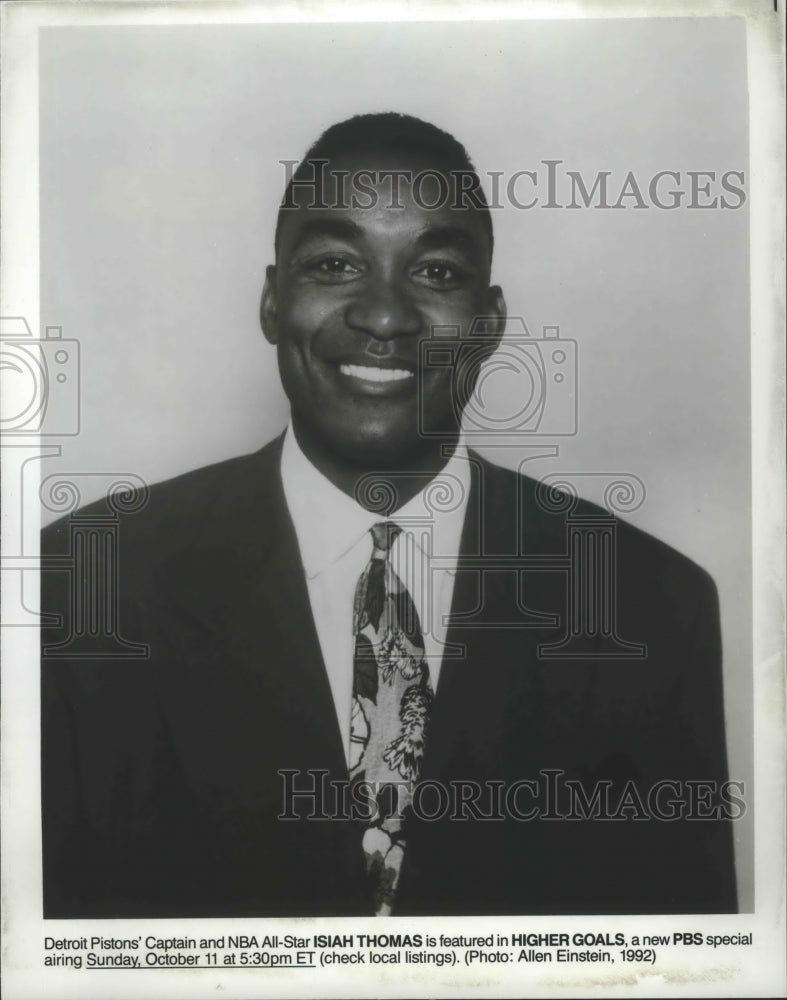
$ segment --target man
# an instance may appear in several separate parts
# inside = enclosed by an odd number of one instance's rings
[[[283,436],[257,452],[154,486],[145,509],[123,519],[119,529],[119,623],[125,639],[150,647],[145,660],[61,656],[74,605],[89,599],[90,559],[84,573],[45,573],[43,609],[63,615],[63,629],[44,635],[42,773],[46,917],[688,912],[734,911],[736,904],[724,738],[717,599],[710,577],[678,553],[590,504],[543,491],[530,479],[491,465],[464,447],[461,410],[483,359],[496,349],[506,324],[503,291],[490,284],[493,225],[474,170],[462,146],[440,129],[404,115],[365,115],[332,127],[314,145],[288,185],[276,229],[276,264],[268,268],[261,304],[262,329],[275,348],[293,419]],[[44,532],[44,559],[73,555],[75,533],[62,521]]]

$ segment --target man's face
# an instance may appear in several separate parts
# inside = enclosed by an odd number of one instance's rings
[[[261,313],[265,335],[276,345],[282,382],[290,400],[296,433],[303,448],[313,445],[348,466],[367,468],[403,467],[435,450],[434,438],[422,435],[421,421],[452,439],[461,420],[450,366],[422,366],[420,345],[435,326],[454,327],[465,338],[477,316],[498,316],[501,336],[505,310],[501,289],[489,287],[490,245],[479,211],[451,208],[453,196],[441,198],[437,180],[427,178],[416,191],[404,178],[398,182],[398,198],[392,198],[391,179],[379,176],[383,170],[409,170],[413,176],[430,166],[418,159],[365,154],[331,162],[325,177],[349,170],[341,207],[310,207],[314,194],[301,188],[295,196],[299,207],[287,211],[280,231],[277,266],[268,268]],[[374,207],[351,207],[352,174],[364,169],[363,185],[377,194]],[[337,204],[337,189],[329,182],[321,194],[324,205]],[[364,206],[373,199],[362,196]]]

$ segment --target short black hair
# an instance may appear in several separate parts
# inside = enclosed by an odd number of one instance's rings
[[[491,214],[477,171],[464,146],[451,134],[430,123],[410,115],[390,111],[357,115],[329,127],[310,147],[289,181],[279,209],[275,233],[275,249],[278,253],[285,206],[293,207],[293,182],[312,181],[319,172],[319,166],[349,152],[382,151],[410,152],[419,155],[452,174],[462,174],[470,180],[470,187],[463,190],[475,210],[479,211],[489,240],[491,256],[494,241]]]

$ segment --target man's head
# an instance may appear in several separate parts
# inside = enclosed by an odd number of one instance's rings
[[[408,116],[390,113],[360,116],[331,127],[311,148],[288,184],[276,229],[276,265],[268,268],[260,313],[264,332],[277,349],[281,378],[291,403],[294,427],[300,443],[309,456],[357,470],[419,469],[457,435],[462,414],[452,369],[444,365],[424,365],[422,345],[436,327],[451,328],[466,338],[478,317],[493,317],[492,330],[485,326],[490,354],[503,332],[505,307],[501,290],[489,285],[493,240],[490,214],[476,173],[462,145],[434,126]]]

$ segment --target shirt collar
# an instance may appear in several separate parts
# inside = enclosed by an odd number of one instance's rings
[[[427,553],[453,558],[458,555],[470,484],[469,460],[466,447],[461,440],[452,457],[441,472],[401,508],[388,516],[369,511],[330,482],[304,455],[290,424],[285,433],[281,458],[281,476],[286,501],[295,529],[306,577],[313,578],[342,557],[380,520],[391,520],[400,525],[405,533],[411,534],[417,544]]]

